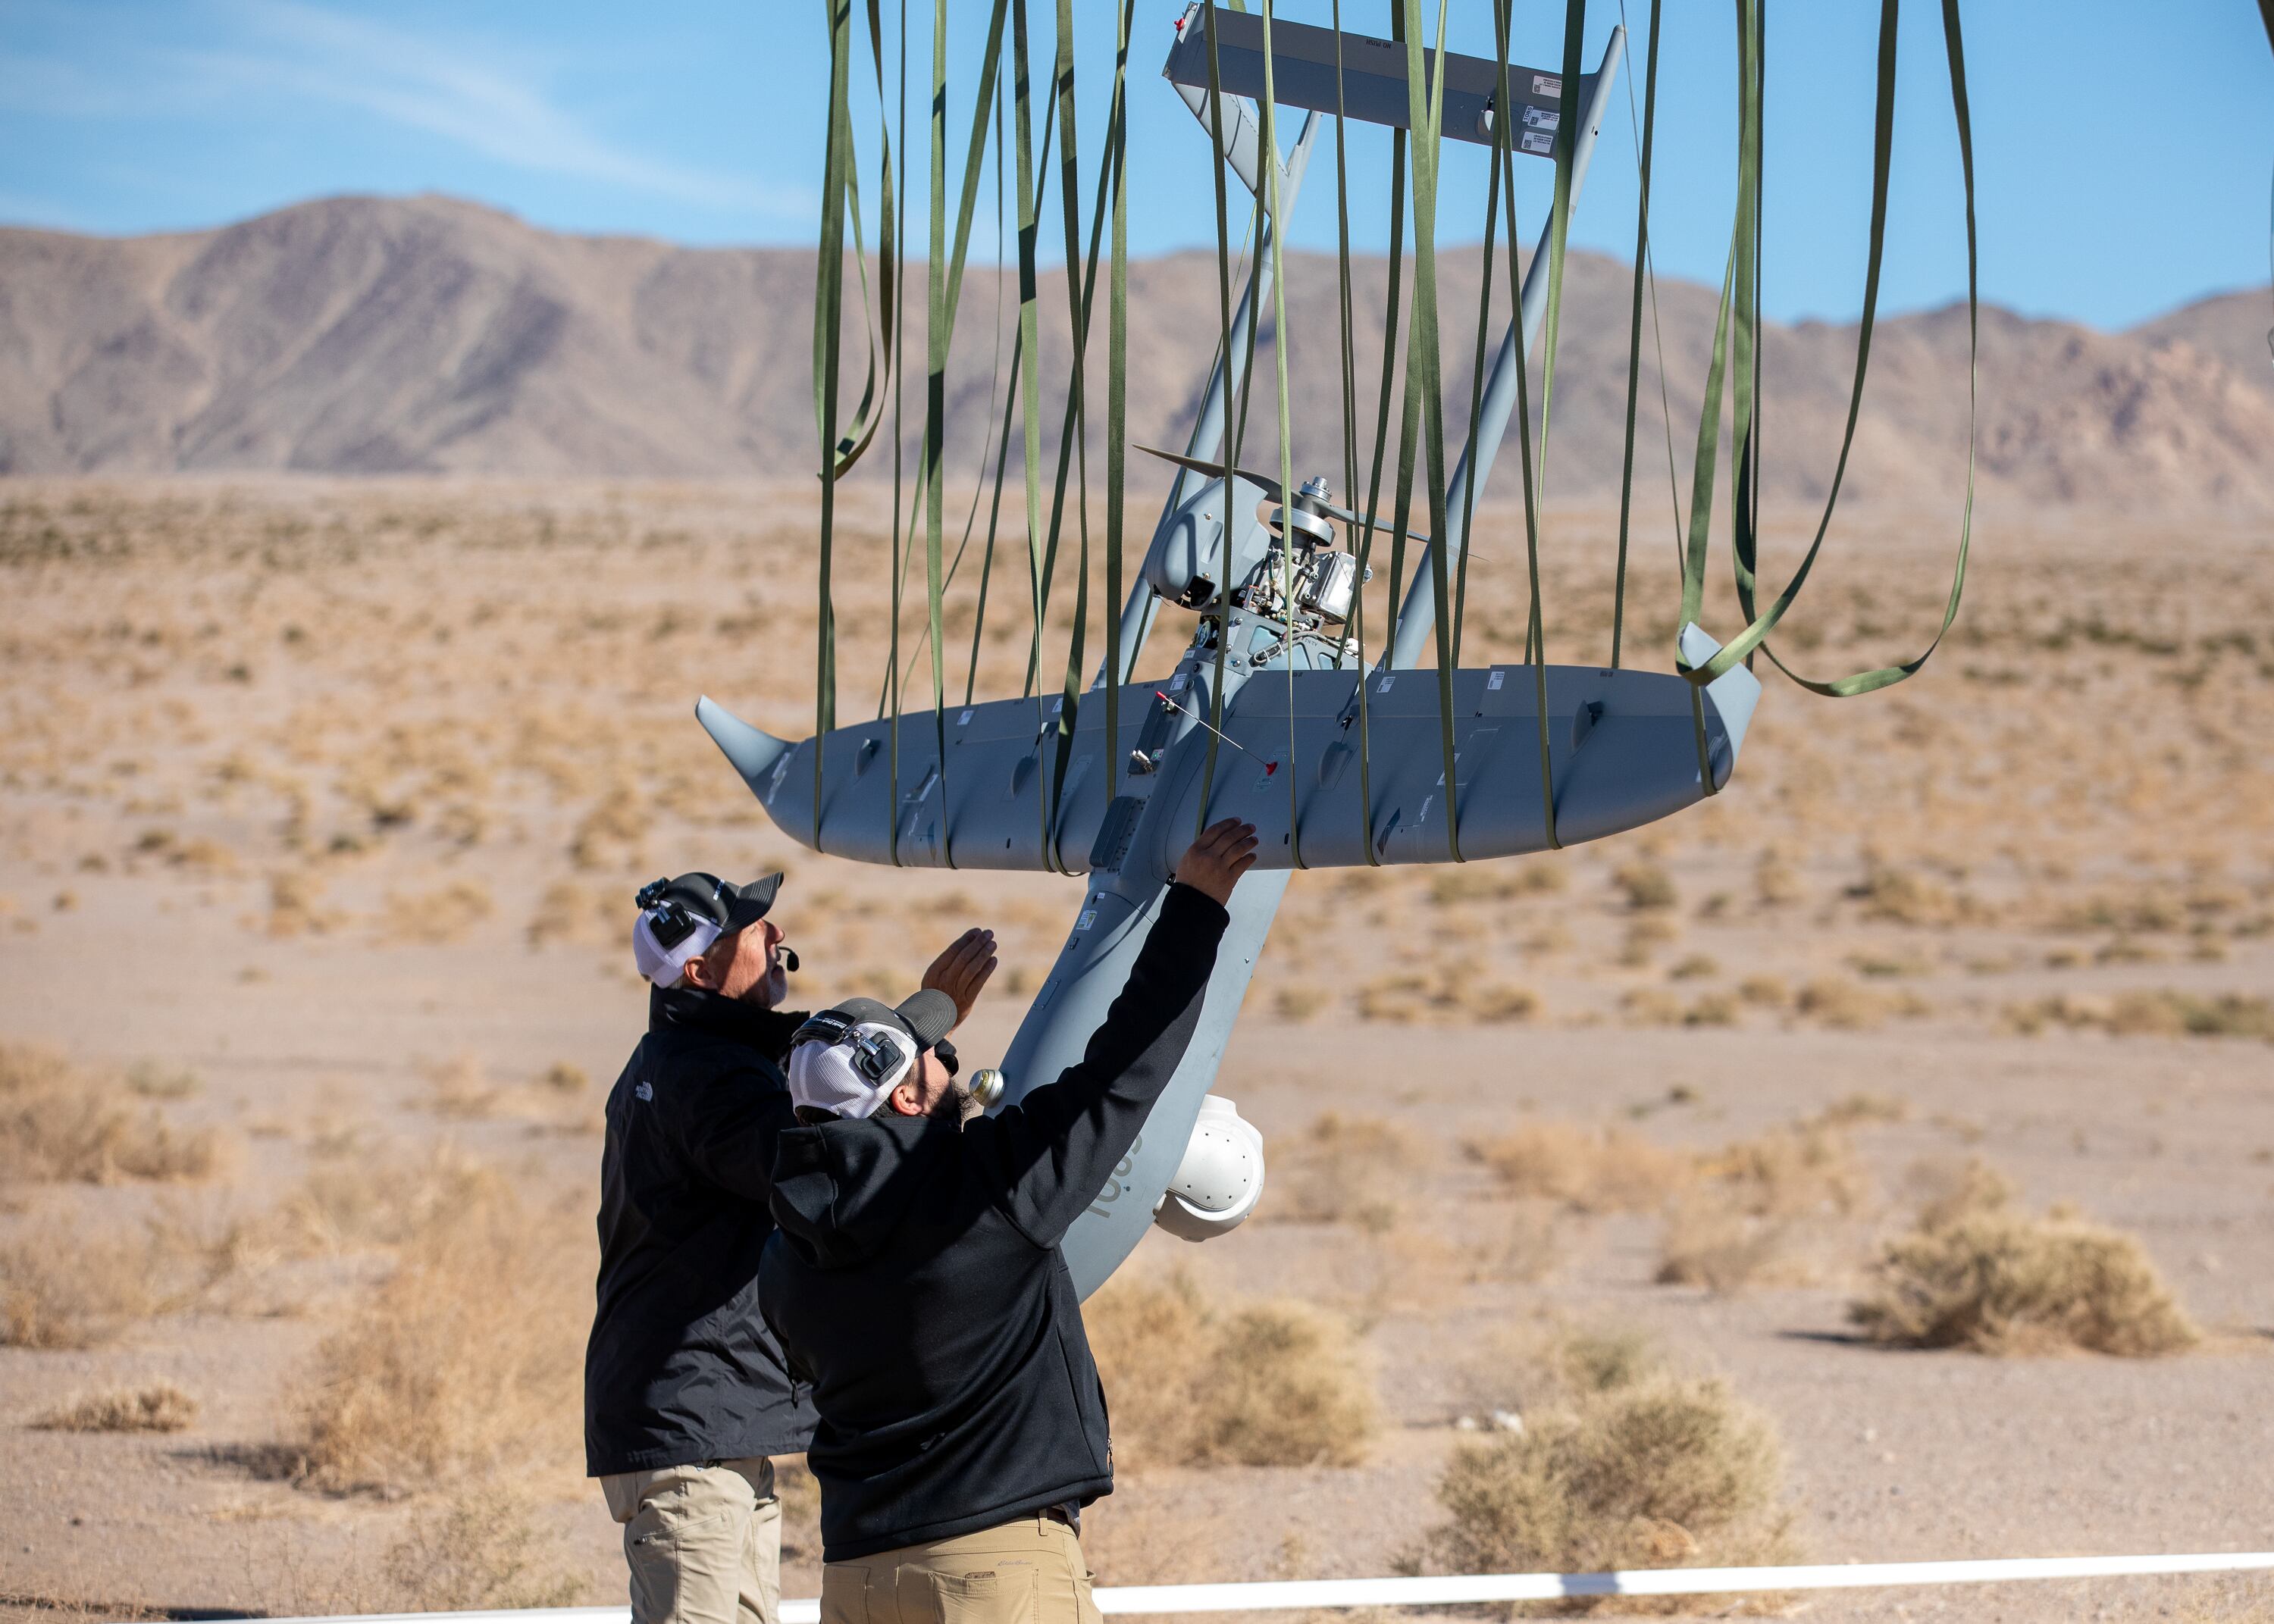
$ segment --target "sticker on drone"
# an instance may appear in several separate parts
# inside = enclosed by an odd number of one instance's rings
[[[1552,154],[1555,138],[1549,133],[1534,131],[1525,131],[1520,138],[1520,148],[1523,152],[1538,154]]]
[[[1532,87],[1533,94],[1560,98],[1562,90],[1562,81],[1560,77],[1538,74],[1533,74]]]
[[[1527,128],[1554,132],[1560,124],[1560,111],[1527,107],[1524,110],[1524,123]]]
[[[1386,694],[1390,691],[1394,681],[1394,675],[1385,673],[1379,679],[1376,689],[1377,694]]]
[[[968,726],[973,718],[975,713],[973,710],[964,709],[960,714],[957,725],[959,727]]]
[[[1500,669],[1495,669],[1490,672],[1487,687],[1488,691],[1497,691],[1502,688],[1506,673]]]

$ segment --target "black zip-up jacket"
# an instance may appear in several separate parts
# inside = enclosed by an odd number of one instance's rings
[[[764,1308],[800,1378],[811,1380],[818,1421],[807,1459],[821,1485],[825,1560],[838,1561],[988,1528],[1058,1504],[1088,1502],[1112,1490],[1108,1412],[1059,1240],[1108,1183],[1181,1060],[1194,1028],[1228,914],[1198,890],[1172,885],[1126,984],[1077,1064],[997,1115],[968,1122],[891,1114],[799,1128],[780,1136],[772,1207],[781,1229],[767,1247],[760,1274]]]
[[[777,1139],[795,1120],[780,1064],[803,1013],[765,1011],[697,989],[651,991],[649,1028],[612,1090],[606,1108],[596,1314],[584,1366],[587,1473],[600,1476],[708,1461],[796,1453],[805,1448],[814,1422],[809,1399],[789,1378],[779,1346],[758,1311],[760,1255],[774,1226],[767,1207]]]

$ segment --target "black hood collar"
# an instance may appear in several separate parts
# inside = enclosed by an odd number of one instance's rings
[[[780,1229],[818,1268],[854,1267],[875,1254],[900,1227],[918,1192],[946,1156],[957,1150],[962,1124],[957,1116],[903,1116],[888,1110],[865,1119],[842,1119],[784,1132],[776,1155],[771,1209]]]
[[[680,987],[651,989],[649,1030],[654,1032],[674,1026],[706,1032],[758,1049],[772,1058],[787,1051],[788,1034],[805,1019],[804,1013],[766,1009],[727,997],[704,988]]]

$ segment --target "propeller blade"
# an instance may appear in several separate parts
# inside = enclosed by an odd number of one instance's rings
[[[1188,470],[1220,479],[1224,475],[1224,464],[1136,444],[1135,448]],[[1234,467],[1231,475],[1261,488],[1266,500],[1277,505],[1284,505],[1284,488],[1274,476]],[[1327,515],[1346,524],[1361,526],[1369,523],[1366,516],[1331,502],[1317,501],[1316,505]],[[1405,533],[1408,538],[1427,545],[1431,538],[1423,532],[1408,529]],[[1377,530],[1386,532],[1394,528],[1383,520],[1373,521]],[[1472,556],[1484,557],[1472,550]]]
[[[1224,477],[1224,467],[1221,462],[1212,462],[1139,445],[1135,448],[1188,470],[1215,477]],[[1276,477],[1255,471],[1235,468],[1231,470],[1232,476],[1257,485],[1265,492],[1267,499],[1276,503],[1284,504],[1284,488]]]

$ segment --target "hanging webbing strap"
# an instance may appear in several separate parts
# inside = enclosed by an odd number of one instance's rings
[[[1296,487],[1293,477],[1286,310],[1282,244],[1284,232],[1280,182],[1282,174],[1276,126],[1276,85],[1273,41],[1274,0],[1263,0],[1261,14],[1264,92],[1261,103],[1261,154],[1266,211],[1270,223],[1269,247],[1275,337],[1274,354],[1279,480],[1283,514],[1293,508]],[[1302,853],[1298,773],[1291,770],[1296,756],[1294,587],[1292,574],[1293,527],[1284,522],[1279,548],[1281,613],[1286,617],[1287,761],[1291,769],[1287,783],[1291,867],[1305,868]]]
[[[1356,499],[1358,481],[1356,365],[1347,173],[1345,71],[1339,0],[1333,0],[1331,21],[1335,38],[1337,88],[1335,127],[1337,224],[1338,315],[1344,479],[1342,488],[1345,502]],[[1364,645],[1365,565],[1372,528],[1370,515],[1356,547],[1357,567],[1350,627],[1354,667],[1360,763],[1361,830],[1369,828],[1367,677]],[[1396,347],[1394,321],[1385,331],[1385,354],[1394,357]],[[1370,861],[1378,861],[1370,836],[1363,842]],[[1382,410],[1386,418],[1389,380],[1384,372]]]
[[[892,152],[884,80],[882,40],[878,0],[869,0],[868,11],[873,66],[879,104],[880,178],[879,243],[877,294],[872,304],[867,266],[856,169],[848,156],[847,174],[847,206],[853,227],[855,262],[858,271],[869,354],[862,395],[848,427],[835,447],[839,477],[849,471],[870,445],[885,416],[882,391],[895,387],[898,327],[897,244],[892,199],[894,193]]]
[[[1516,360],[1520,477],[1525,515],[1530,605],[1527,616],[1525,660],[1532,668],[1541,785],[1543,831],[1550,850],[1562,847],[1556,820],[1546,685],[1546,660],[1539,556],[1539,479],[1535,468],[1528,394],[1528,357],[1522,352],[1522,285],[1515,244],[1518,240],[1514,180],[1512,120],[1495,120],[1495,144],[1504,151],[1501,171],[1511,248],[1508,259],[1512,318],[1518,325],[1519,351]],[[1499,0],[1495,7],[1497,105],[1512,106],[1509,83],[1511,23],[1510,0]],[[1568,106],[1559,122],[1559,142],[1555,149],[1558,180],[1557,199],[1568,212],[1568,148],[1560,143],[1562,131],[1577,123]],[[1567,97],[1577,82],[1570,64],[1573,36],[1584,28],[1584,14],[1576,21],[1568,16],[1564,83]],[[1555,282],[1552,259],[1550,305],[1544,324],[1550,357],[1555,340]],[[1550,255],[1559,251],[1560,240],[1551,228]]]
[[[1108,607],[1121,602],[1126,449],[1127,230],[1126,67],[1134,6],[1124,6],[1117,37],[1116,78],[1108,135],[1108,162],[1112,165],[1111,240],[1109,260],[1105,595]],[[1109,613],[1105,620],[1108,650],[1103,748],[1107,770],[1106,793],[1108,804],[1118,795],[1119,725],[1118,695],[1126,673],[1119,614]]]
[[[1069,440],[1078,470],[1076,495],[1078,545],[1077,591],[1062,689],[1050,790],[1052,826],[1056,825],[1078,726],[1088,613],[1090,560],[1088,531],[1085,361],[1094,304],[1096,266],[1109,200],[1115,194],[1120,158],[1112,133],[1124,118],[1127,37],[1133,17],[1134,0],[1126,0],[1117,25],[1117,64],[1086,267],[1072,306],[1074,352],[1068,411],[1059,453],[1058,498],[1054,501],[1049,556],[1054,559],[1058,541]],[[1069,281],[1080,245],[1079,191],[1075,169],[1072,0],[1059,0],[1059,69],[1065,108],[1062,169]],[[1104,746],[1110,759],[1115,737],[1109,732]]]
[[[1429,562],[1434,602],[1438,700],[1449,856],[1463,862],[1458,834],[1459,787],[1457,779],[1450,643],[1449,585],[1443,542],[1447,535],[1446,485],[1434,235],[1445,57],[1443,45],[1446,2],[1441,0],[1434,64],[1424,57],[1418,0],[1404,0],[1409,114],[1417,137],[1412,147],[1416,277],[1408,370],[1409,399],[1419,395],[1430,536]]]
[[[1366,582],[1378,515],[1391,399],[1399,350],[1407,132],[1402,126],[1391,131],[1390,189],[1382,361],[1371,464],[1358,553],[1353,635],[1358,642],[1359,791],[1361,826],[1368,831],[1365,849],[1369,866],[1382,867],[1380,845],[1373,837],[1370,760],[1370,716],[1362,624]],[[1403,583],[1402,561],[1405,517],[1403,508],[1394,516],[1389,601],[1392,639]],[[1404,41],[1404,16],[1399,5],[1390,6],[1392,44]],[[1338,162],[1338,188],[1345,187],[1344,167]],[[1338,140],[1343,118],[1338,115]]]
[[[834,632],[831,574],[835,509],[837,417],[841,340],[844,215],[851,142],[847,89],[850,42],[850,0],[824,0],[831,45],[831,82],[824,171],[821,230],[817,265],[814,346],[817,417],[822,467],[822,493],[818,543],[818,611],[813,846],[820,851],[823,797],[823,738],[834,725]]]
[[[1859,325],[1856,363],[1840,454],[1823,517],[1810,547],[1787,586],[1762,613],[1754,614],[1751,577],[1757,539],[1749,523],[1736,551],[1741,572],[1741,606],[1751,622],[1708,661],[1694,669],[1677,658],[1677,669],[1701,688],[1760,647],[1799,593],[1827,535],[1859,417],[1874,328],[1883,251],[1894,118],[1897,0],[1883,0],[1874,135],[1873,197],[1864,305]],[[1941,11],[1953,106],[1959,138],[1967,221],[1969,330],[1969,451],[1965,500],[1956,558],[1942,622],[1926,649],[1913,659],[1826,681],[1803,677],[1770,656],[1800,687],[1826,696],[1847,697],[1904,681],[1926,664],[1955,618],[1963,591],[1975,498],[1978,328],[1977,244],[1970,119],[1957,0],[1942,0]],[[1741,122],[1753,134],[1750,144],[1741,140],[1740,235],[1733,243],[1732,270],[1758,205],[1761,90],[1758,68],[1759,26],[1757,0],[1739,0],[1743,63],[1741,71]],[[1694,619],[1689,565],[1703,566],[1699,515],[1692,508],[1690,555],[1685,565],[1684,619]]]
[[[1633,486],[1644,297],[1650,251],[1648,230],[1650,185],[1653,154],[1655,103],[1662,0],[1652,0],[1643,110],[1638,162],[1638,198],[1633,274],[1629,362],[1610,665],[1614,671],[1621,667]],[[1631,75],[1628,86],[1631,109]],[[1660,381],[1664,387],[1662,362]]]
[[[1209,90],[1218,279],[1220,325],[1219,353],[1225,371],[1225,389],[1236,396],[1245,373],[1233,372],[1227,184],[1216,0],[1208,0],[1202,17],[1207,26]],[[1216,765],[1224,711],[1223,693],[1229,636],[1232,515],[1228,509],[1232,492],[1237,443],[1231,426],[1245,412],[1229,413],[1223,452],[1222,480],[1227,509],[1222,527],[1216,615],[1216,646],[1210,699],[1210,714],[1194,836],[1206,828]],[[1276,154],[1264,154],[1269,162],[1276,162]]]
[[[1018,181],[1020,311],[1019,365],[1017,378],[1023,431],[1023,465],[1032,627],[1029,671],[1038,663],[1043,615],[1039,473],[1040,455],[1035,192],[1031,146],[1030,81],[1027,0],[1013,0],[1014,124]],[[1049,799],[1037,786],[1038,831],[1044,853],[1050,851]]]

